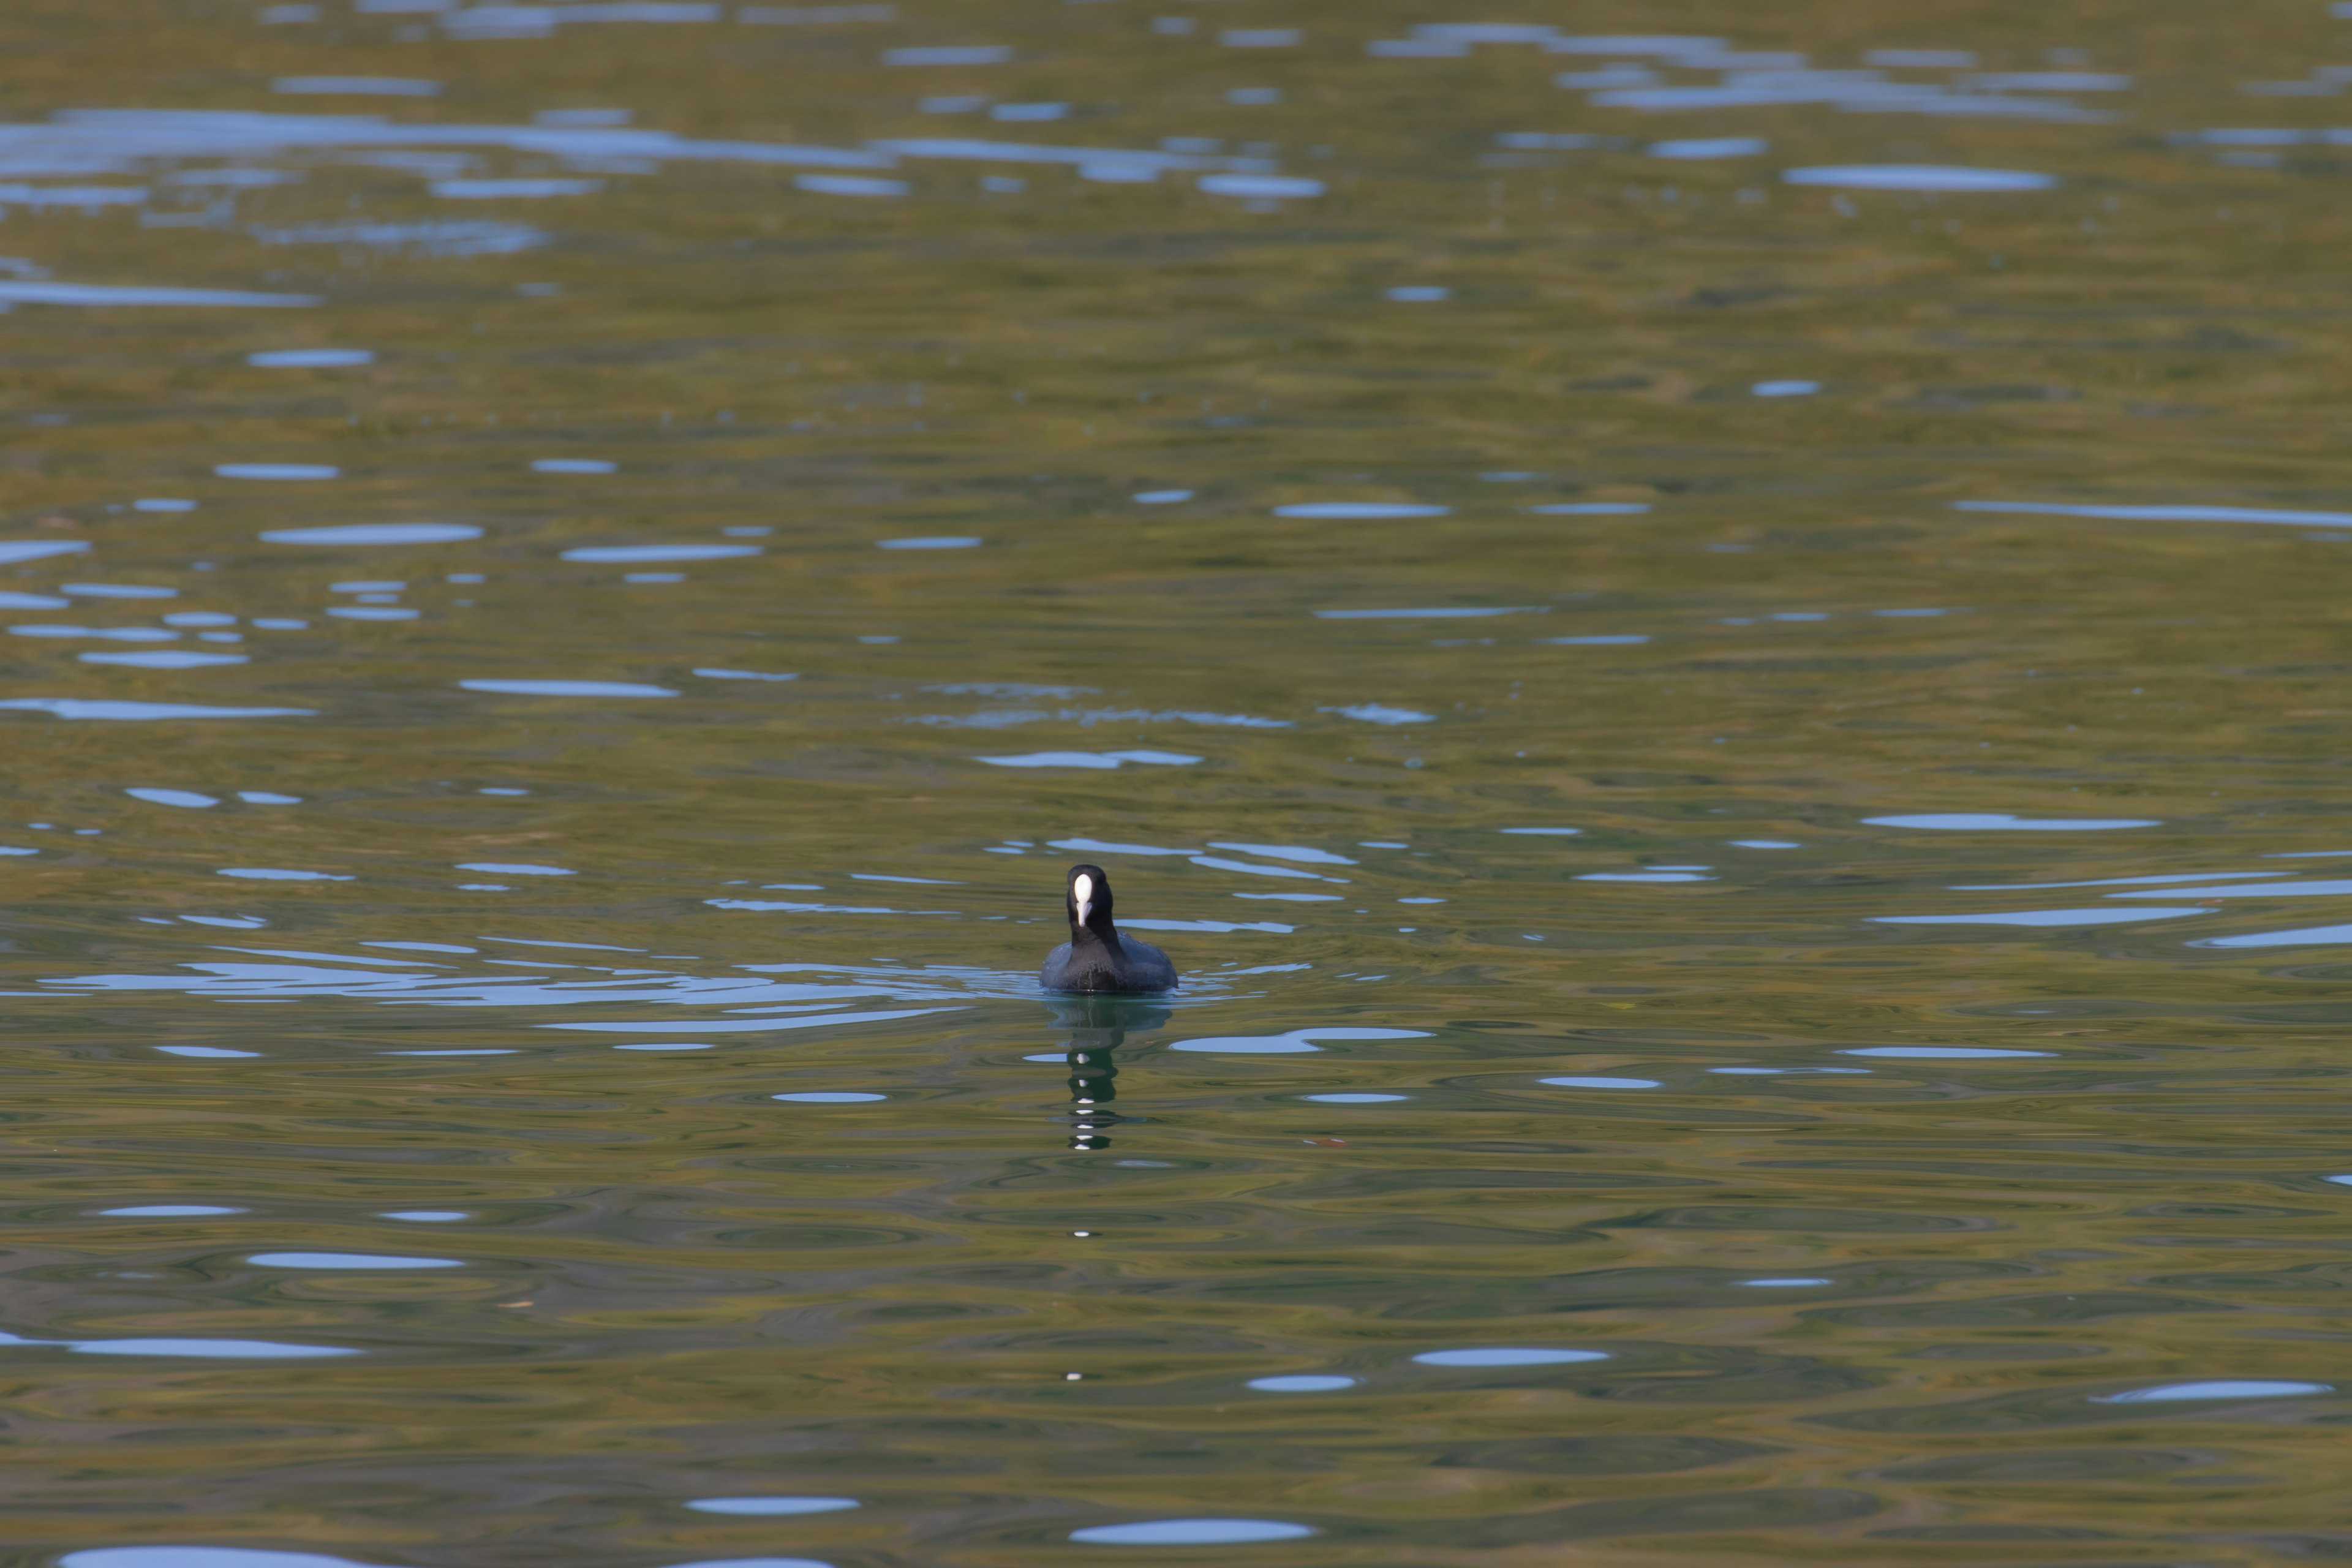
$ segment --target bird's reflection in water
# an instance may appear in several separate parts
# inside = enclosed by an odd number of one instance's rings
[[[1072,1107],[1070,1148],[1080,1151],[1100,1150],[1109,1146],[1108,1129],[1122,1119],[1110,1106],[1117,1097],[1115,1052],[1131,1032],[1162,1027],[1173,1016],[1167,1005],[1150,997],[1122,995],[1072,995],[1051,998],[1046,1004],[1050,1025],[1070,1036],[1066,1043]]]

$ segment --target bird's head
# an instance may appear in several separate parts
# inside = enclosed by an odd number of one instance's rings
[[[1115,931],[1112,920],[1113,896],[1106,875],[1100,868],[1087,863],[1072,866],[1067,874],[1066,906],[1074,941],[1081,929],[1091,931],[1099,937],[1109,939]]]

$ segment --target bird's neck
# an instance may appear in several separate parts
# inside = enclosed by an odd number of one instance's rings
[[[1090,925],[1073,924],[1071,930],[1071,942],[1073,948],[1082,948],[1092,944],[1115,952],[1121,950],[1119,939],[1115,928],[1107,921],[1100,929]]]

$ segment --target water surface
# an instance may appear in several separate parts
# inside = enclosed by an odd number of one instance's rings
[[[2316,5],[2227,16],[2182,5],[1939,15],[1878,5],[1444,16],[1394,2],[193,5],[127,0],[4,20],[0,625],[8,1119],[6,1568],[457,1568],[1460,1563],[2245,1564],[2341,1556],[2349,910],[2343,586],[2352,506],[2342,435],[2347,22]],[[1046,998],[1034,985],[1073,859],[1094,860],[1186,982],[1156,1002]]]

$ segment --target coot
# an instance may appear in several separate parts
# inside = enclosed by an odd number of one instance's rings
[[[1069,868],[1065,898],[1072,938],[1051,951],[1041,970],[1041,984],[1048,989],[1090,993],[1144,993],[1168,990],[1179,983],[1173,965],[1161,950],[1130,937],[1122,937],[1114,925],[1112,890],[1101,868],[1082,863]]]

